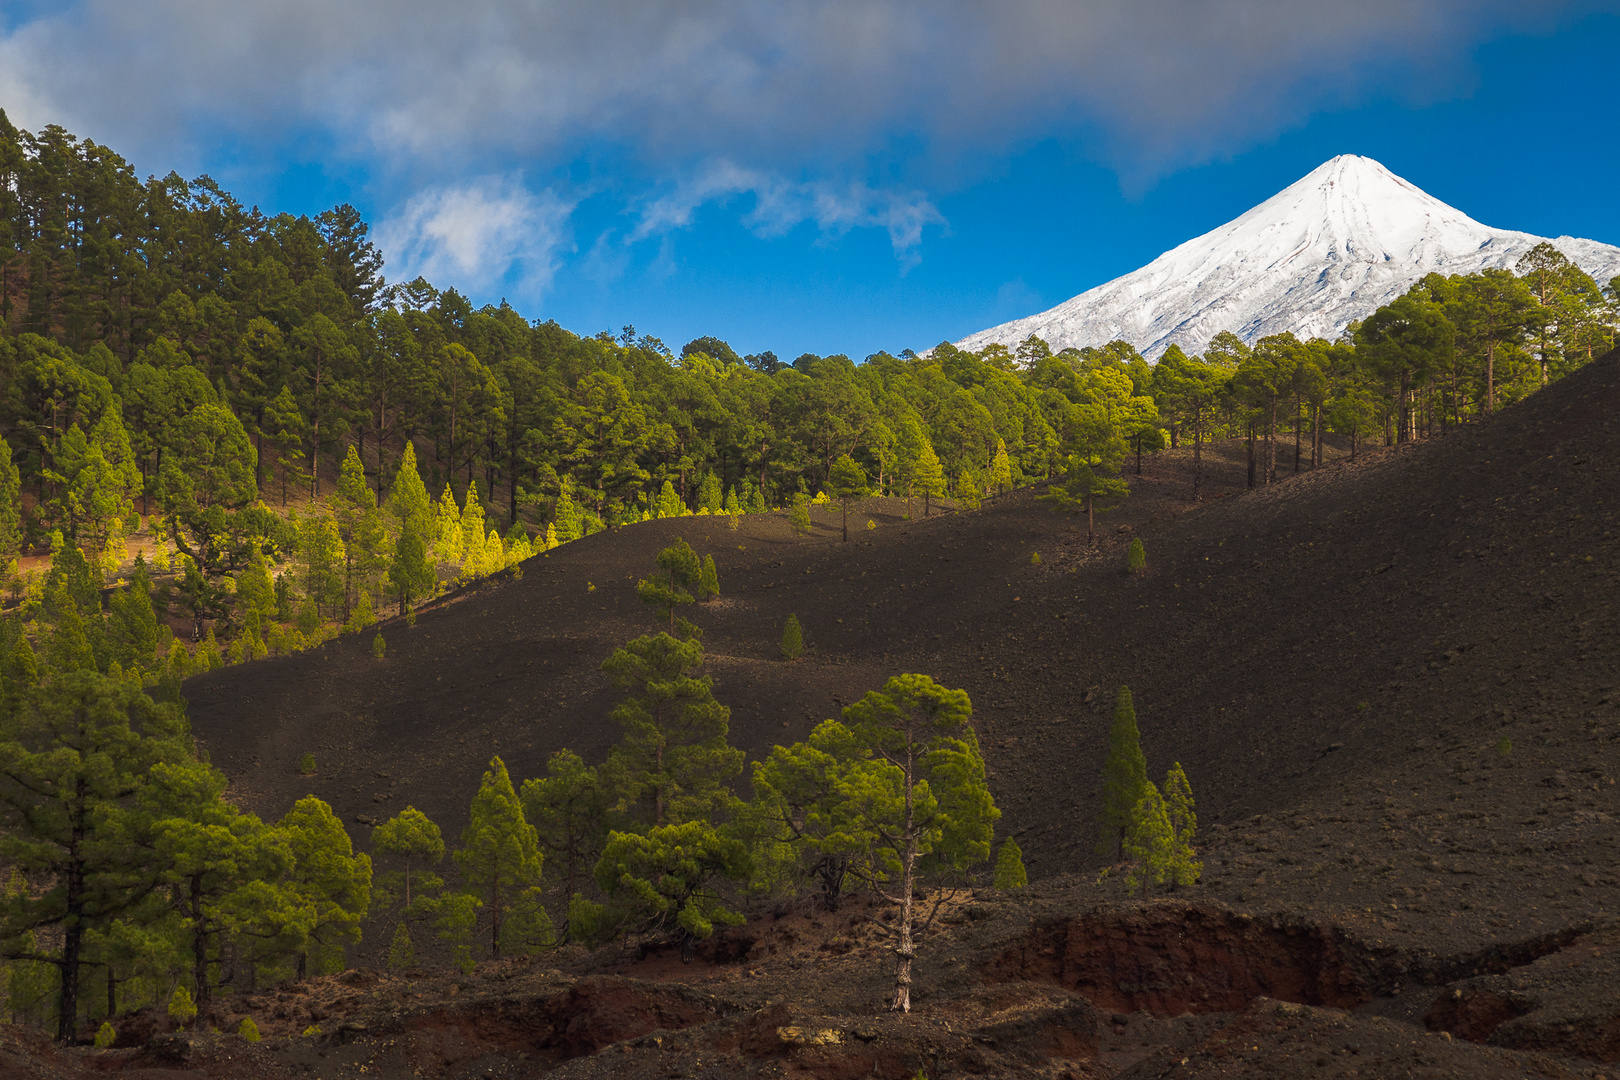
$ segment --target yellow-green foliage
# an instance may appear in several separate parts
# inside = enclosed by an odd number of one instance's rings
[[[1144,547],[1140,538],[1133,538],[1127,552],[1127,571],[1132,574],[1141,573],[1145,568],[1146,557]]]
[[[998,889],[1012,889],[1027,887],[1027,873],[1021,857],[1021,850],[1015,839],[1009,837],[1003,844],[998,854],[995,866],[992,885]]]
[[[179,1026],[183,1027],[193,1022],[197,1014],[197,1008],[188,990],[184,985],[179,985],[175,990],[169,1001],[167,1009],[169,1017]]]
[[[790,513],[790,524],[795,533],[806,536],[812,529],[812,523],[809,511],[809,504],[802,493],[794,497]]]
[[[802,628],[795,614],[790,613],[785,624],[780,646],[780,650],[784,658],[790,661],[796,660],[803,652]]]
[[[104,1022],[98,1030],[94,1040],[94,1046],[98,1049],[104,1049],[111,1048],[116,1040],[116,1031],[109,1022]]]
[[[386,652],[386,643],[382,634],[380,632],[374,636],[371,650],[374,658],[381,660],[385,658]]]
[[[238,1033],[245,1041],[256,1043],[261,1041],[261,1035],[257,1026],[251,1017],[244,1017],[239,1026]]]

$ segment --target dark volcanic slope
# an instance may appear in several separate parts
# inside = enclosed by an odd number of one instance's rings
[[[1620,355],[1613,354],[1489,422],[1397,453],[1383,452],[1245,494],[1235,447],[1215,464],[1217,501],[1188,505],[1185,451],[1152,462],[1129,503],[1104,520],[1108,543],[1088,555],[1081,531],[1020,491],[972,513],[903,524],[891,511],[845,546],[824,526],[813,541],[792,540],[783,516],[745,519],[739,532],[707,517],[642,525],[583,540],[526,564],[522,580],[494,580],[423,613],[414,629],[387,624],[388,660],[371,660],[368,635],[293,658],[222,670],[187,683],[197,733],[252,807],[273,815],[311,789],[351,821],[417,804],[455,834],[484,762],[498,750],[518,776],[533,775],[559,745],[597,758],[615,735],[607,718],[613,697],[596,668],[614,644],[652,627],[631,586],[675,534],[716,555],[726,598],[697,612],[736,742],[756,757],[900,670],[925,671],[973,695],[1006,831],[1019,833],[1034,874],[1091,868],[1099,771],[1114,687],[1133,686],[1152,772],[1185,764],[1206,821],[1243,827],[1210,834],[1208,885],[1229,900],[1304,905],[1343,920],[1412,909],[1440,944],[1550,931],[1613,908],[1617,697],[1615,509],[1620,500]],[[790,610],[804,620],[815,655],[795,666],[774,658],[780,624]],[[1133,580],[1119,573],[1124,530],[1136,530],[1149,548],[1149,573]],[[321,761],[313,781],[293,775],[306,748]]]

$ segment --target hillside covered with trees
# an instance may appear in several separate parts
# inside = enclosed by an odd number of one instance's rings
[[[907,499],[907,518],[1044,481],[1049,506],[1088,513],[1130,493],[1122,477],[1159,450],[1192,446],[1191,498],[1200,497],[1206,445],[1243,439],[1250,488],[1323,464],[1328,438],[1400,445],[1473,422],[1575,371],[1613,343],[1616,297],[1544,246],[1510,272],[1426,280],[1336,341],[1221,336],[1198,358],[1172,350],[1152,366],[1125,343],[1053,354],[1045,344],[848,357],[738,355],[717,336],[672,349],[629,328],[586,336],[424,282],[388,283],[361,216],[344,206],[310,219],[247,210],[209,180],[141,179],[115,153],[57,130],[20,132],[0,119],[0,552],[7,602],[0,624],[0,855],[9,874],[0,904],[13,1012],[56,1026],[59,1036],[182,981],[197,1004],[229,977],[247,984],[342,965],[366,915],[388,910],[398,967],[428,938],[461,955],[520,951],[654,927],[693,941],[740,917],[714,883],[820,880],[833,906],[847,877],[890,892],[901,907],[898,953],[909,964],[913,873],[987,866],[996,816],[966,692],[899,674],[755,770],[751,803],[732,792],[744,769],[680,604],[719,591],[715,566],[663,555],[642,584],[661,631],[626,642],[601,667],[619,692],[620,742],[598,763],[560,752],[527,784],[493,760],[456,846],[424,815],[405,810],[377,826],[378,880],[328,804],[312,796],[272,823],[227,801],[224,775],[194,752],[180,682],[198,672],[296,652],[429,600],[592,533],[658,518],[758,515],[787,507],[806,531],[811,499],[844,504],[869,494]],[[1140,765],[1130,696],[1122,693],[1106,829],[1163,882],[1192,882],[1191,793],[1178,763],[1159,794]],[[931,768],[958,805],[923,807],[945,824],[918,824],[912,794]],[[542,896],[541,866],[570,868],[560,896]],[[449,888],[433,869],[451,849],[464,889]],[[1161,829],[1140,830],[1142,800]]]

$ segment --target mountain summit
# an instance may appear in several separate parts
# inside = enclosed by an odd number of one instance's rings
[[[979,349],[996,341],[1011,346],[1035,333],[1054,348],[1095,346],[1121,338],[1151,358],[1173,343],[1194,354],[1221,330],[1231,330],[1247,341],[1290,330],[1301,337],[1336,337],[1349,322],[1365,317],[1429,273],[1466,274],[1492,267],[1510,268],[1544,237],[1485,226],[1365,157],[1342,154],[1227,224],[1168,251],[1144,267],[1081,294],[1045,312],[975,333],[957,343],[963,349]],[[1570,237],[1550,241],[1602,285],[1620,272],[1620,247]]]

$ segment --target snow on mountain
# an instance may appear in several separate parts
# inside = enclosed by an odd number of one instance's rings
[[[1289,330],[1301,337],[1336,337],[1349,322],[1365,317],[1429,273],[1466,274],[1492,267],[1512,268],[1521,256],[1544,239],[1527,233],[1489,228],[1430,195],[1366,157],[1341,154],[1231,222],[1168,251],[1144,267],[1081,294],[1045,312],[975,333],[956,344],[975,351],[995,341],[1012,347],[1034,333],[1054,348],[1097,346],[1121,338],[1152,359],[1174,342],[1193,355],[1221,330],[1230,330],[1248,342]],[[1620,247],[1561,236],[1551,242],[1602,285],[1620,273]]]

